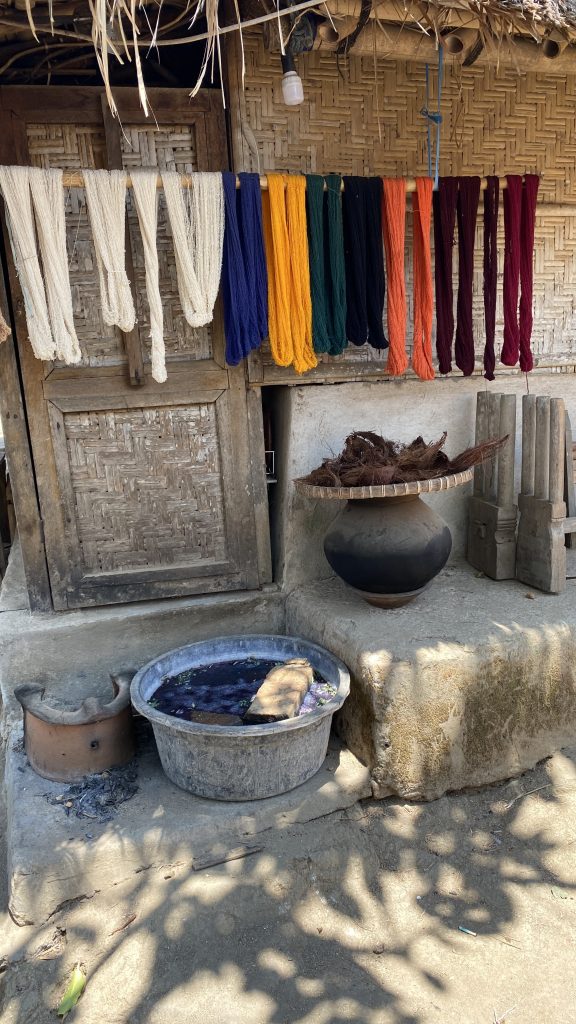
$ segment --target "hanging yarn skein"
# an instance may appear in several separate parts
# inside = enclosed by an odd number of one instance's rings
[[[135,308],[125,267],[126,193],[126,176],[123,170],[84,170],[83,173],[87,204],[96,256],[99,277],[103,319],[108,326],[117,326],[124,332],[130,332],[134,327],[136,320]]]
[[[458,178],[447,176],[439,179],[438,188],[433,194],[434,226],[434,255],[436,302],[436,347],[440,373],[446,374],[451,372],[452,347],[454,334],[453,285],[453,252],[458,192]]]
[[[308,236],[310,281],[312,305],[313,344],[315,353],[329,353],[331,348],[328,326],[328,301],[325,259],[324,216],[324,178],[319,175],[306,175],[306,205]]]
[[[258,347],[268,334],[268,309],[267,288],[268,288],[262,217],[262,195],[258,173],[240,172],[239,177],[240,183],[238,216],[245,267],[248,292],[252,299],[250,307],[253,330],[252,348]]]
[[[318,361],[314,353],[312,341],[312,304],[311,304],[305,191],[307,185],[303,175],[287,175],[286,180],[286,207],[292,286],[292,292],[290,304],[294,354],[294,368],[299,374],[318,366]]]
[[[313,324],[313,345],[316,353],[341,354],[347,345],[346,330],[346,294],[341,189],[341,176],[329,174],[326,178],[316,175],[306,175],[306,201]]]
[[[146,278],[146,291],[150,313],[151,369],[153,379],[161,384],[167,380],[163,320],[163,308],[159,285],[159,266],[157,246],[157,220],[158,204],[157,173],[156,169],[138,169],[131,172],[134,199],[142,240],[144,255]]]
[[[404,179],[383,179],[383,227],[388,285],[387,300],[387,318],[389,338],[387,373],[395,377],[404,374],[408,366],[408,359],[406,351],[406,332],[407,310],[404,262],[406,206],[406,185]]]
[[[347,347],[346,324],[346,279],[345,274],[342,199],[341,189],[342,179],[339,174],[330,174],[325,177],[327,189],[325,196],[325,215],[328,251],[327,281],[328,293],[327,316],[331,355],[340,355]]]
[[[479,201],[481,181],[479,177],[458,177],[458,201],[457,208],[459,251],[459,279],[457,305],[457,324],[455,346],[455,363],[465,376],[473,375],[475,361],[472,306],[473,294],[474,247],[477,213]]]
[[[499,178],[495,176],[488,176],[483,198],[484,208],[484,224],[483,287],[485,322],[484,377],[490,381],[495,380],[495,340],[498,256],[497,243],[498,212],[499,206]]]
[[[269,333],[272,356],[277,365],[285,367],[293,364],[296,372],[301,373],[316,366],[317,360],[312,347],[312,318],[305,203],[305,180],[303,176],[271,174],[267,176],[268,192],[263,198],[264,230],[266,257],[268,268]]]
[[[518,298],[519,294],[522,188],[522,179],[520,175],[507,175],[507,186],[504,192],[504,215],[505,239],[503,293],[504,319],[504,337],[501,360],[504,365],[513,366],[517,364],[519,352]]]
[[[8,214],[8,225],[13,256],[23,295],[29,339],[35,356],[40,359],[46,361],[54,359],[56,352],[49,317],[45,291],[38,255],[29,183],[29,168],[22,166],[0,166],[0,187],[5,201]]]
[[[287,226],[283,176],[278,174],[268,174],[267,179],[267,190],[263,196],[263,220],[268,286],[269,334],[271,353],[276,366],[289,367],[293,361],[293,345],[290,320],[290,270],[288,252],[289,247]]]
[[[64,192],[62,181],[63,175],[62,169],[30,168],[29,179],[44,273],[45,286],[52,333],[57,358],[67,364],[77,364],[81,359],[81,352],[74,324],[72,299],[66,243]]]
[[[251,297],[249,296],[237,212],[236,174],[232,172],[222,172],[225,208],[225,224],[222,275],[222,285],[226,347],[225,357],[228,365],[237,366],[248,354],[251,347],[249,342],[251,314]]]
[[[524,182],[521,175],[508,175],[504,199],[505,252],[504,265],[504,341],[501,356],[502,363],[507,366],[515,366],[520,356],[520,366],[524,373],[533,369],[533,358],[530,346],[532,323],[534,238],[536,205],[539,182],[538,175],[525,175]],[[520,304],[520,321],[518,314],[518,301],[520,284],[522,289]]]
[[[431,264],[430,232],[433,182],[430,178],[416,178],[416,192],[412,195],[413,209],[413,244],[414,334],[412,360],[413,369],[421,379],[430,380],[435,376],[432,361],[432,340],[433,298]]]
[[[520,271],[521,291],[519,325],[520,367],[523,372],[530,372],[533,368],[533,357],[531,349],[531,338],[533,322],[533,272],[534,250],[535,220],[537,197],[539,186],[539,176],[534,174],[525,174],[522,198],[521,239]]]
[[[186,320],[193,327],[203,326],[211,322],[220,282],[223,254],[224,226],[224,194],[221,174],[217,172],[197,172],[192,175],[192,185],[187,191],[187,207],[179,173],[174,171],[163,171],[161,175],[173,238],[180,300]]]
[[[385,292],[384,263],[382,239],[382,179],[345,176],[342,205],[343,213],[345,254],[347,319],[346,324],[348,340],[359,347],[367,341],[376,349],[388,348],[382,324]]]
[[[258,348],[267,334],[267,285],[262,236],[262,203],[258,174],[241,174],[241,188],[236,189],[236,175],[231,172],[222,172],[225,208],[224,250],[222,272],[222,285],[226,342],[226,360],[229,365],[236,365],[254,349]]]

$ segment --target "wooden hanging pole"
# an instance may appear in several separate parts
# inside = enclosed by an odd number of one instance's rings
[[[81,171],[67,171],[65,170],[63,174],[63,183],[65,187],[84,187],[83,175]],[[412,178],[406,178],[406,189],[407,193],[416,193],[416,181]],[[181,176],[181,182],[183,186],[188,187],[192,185],[194,175],[182,175]],[[260,176],[260,185],[263,190],[267,190],[267,180],[266,176]],[[506,188],[506,178],[500,178],[500,188]],[[487,188],[487,179],[483,178],[481,181],[481,189]],[[126,181],[127,188],[131,187],[131,178],[127,174]],[[157,184],[158,189],[162,187],[161,177],[158,175]],[[237,178],[236,187],[240,189],[240,182]],[[342,191],[345,186],[342,184]]]

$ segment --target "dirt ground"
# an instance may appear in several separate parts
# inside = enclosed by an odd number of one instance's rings
[[[131,881],[100,892],[61,911],[41,927],[17,928],[4,913],[0,920],[0,953],[10,961],[0,975],[1,1024],[49,1024],[75,961],[83,962],[88,978],[85,993],[68,1020],[78,1024],[408,1024],[575,1024],[576,1012],[576,749],[558,754],[518,780],[478,792],[452,795],[426,805],[368,801],[308,824],[258,835],[262,850],[248,858],[193,873],[187,865],[138,872]]]

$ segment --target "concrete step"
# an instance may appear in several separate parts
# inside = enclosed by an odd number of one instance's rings
[[[396,794],[408,799],[434,799],[449,791],[488,784],[517,775],[576,739],[576,583],[571,581],[562,595],[542,594],[514,581],[493,582],[463,563],[450,566],[416,601],[400,609],[384,610],[373,609],[338,580],[328,580],[293,591],[287,600],[287,631],[322,645],[346,662],[352,675],[351,694],[338,717],[337,727],[350,748],[370,767],[376,797]]]
[[[42,923],[62,905],[111,888],[150,869],[193,873],[194,868],[225,861],[228,855],[240,847],[266,846],[266,840],[256,838],[269,829],[280,831],[296,823],[308,822],[349,806],[371,794],[369,771],[335,739],[320,771],[305,784],[288,793],[266,800],[232,803],[205,800],[178,789],[164,776],[152,738],[138,754],[138,791],[134,797],[119,806],[112,820],[102,824],[86,818],[67,817],[64,808],[49,803],[47,797],[61,795],[67,786],[42,779],[32,771],[23,752],[21,728],[13,727],[7,749],[6,782],[8,833],[9,911],[18,924]]]

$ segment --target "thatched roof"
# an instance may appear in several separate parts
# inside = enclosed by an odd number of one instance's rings
[[[533,0],[500,0],[493,4],[481,2],[480,6],[488,8],[487,13],[489,17],[491,7],[499,9],[504,13],[510,13],[513,17],[519,16],[527,21],[539,22],[543,27],[552,26],[561,29],[571,26],[576,27],[576,0]],[[470,3],[470,8],[474,9],[474,3]]]
[[[66,74],[93,75],[97,69],[107,88],[110,105],[114,109],[112,73],[116,79],[119,65],[139,84],[142,103],[146,109],[145,79],[149,81],[150,60],[156,61],[156,69],[167,75],[166,64],[157,60],[158,47],[178,49],[195,68],[197,87],[206,83],[205,73],[219,56],[218,35],[239,29],[233,5],[222,0],[106,0],[105,5],[87,0],[0,0],[0,82],[10,82],[21,58],[34,65],[36,53],[42,55],[41,66],[49,67],[52,77],[66,67]],[[466,51],[456,58],[469,65],[482,53],[482,59],[510,59],[511,44],[524,54],[517,66],[533,66],[543,57],[561,57],[556,69],[572,70],[573,50],[563,53],[566,44],[576,42],[576,0],[372,0],[279,0],[284,41],[305,22],[311,27],[305,35],[304,50],[319,46],[345,54],[376,52],[391,25],[402,29],[398,58],[407,58],[417,48],[414,59],[428,59],[440,43],[449,50],[445,39],[452,29],[478,35],[471,54]],[[277,0],[238,0],[237,8],[243,31],[266,30],[268,45],[279,46]]]

